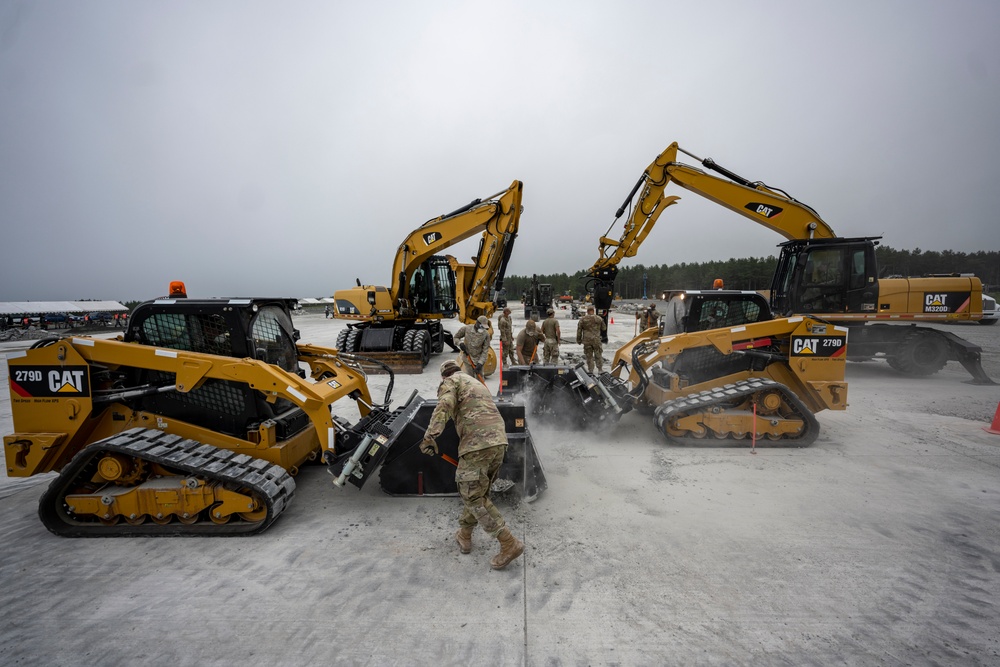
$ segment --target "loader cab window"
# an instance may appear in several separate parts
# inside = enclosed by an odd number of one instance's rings
[[[756,299],[740,298],[725,299],[710,299],[695,305],[692,309],[692,315],[697,307],[697,320],[694,327],[691,331],[699,331],[745,325],[767,319],[767,314],[763,312],[761,306]]]
[[[141,329],[145,344],[160,347],[209,354],[227,356],[234,356],[228,325],[220,314],[163,312],[150,314],[142,323]]]
[[[284,310],[275,306],[263,306],[253,319],[251,330],[256,358],[269,364],[275,365],[286,371],[298,374],[298,352],[294,341],[295,337],[294,328],[290,318]]]

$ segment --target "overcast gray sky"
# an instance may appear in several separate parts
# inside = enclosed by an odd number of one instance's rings
[[[753,180],[762,180],[813,206],[841,236],[882,235],[890,247],[967,251],[1000,249],[1000,38],[1000,3],[992,0],[629,2],[510,0],[506,2],[246,2],[61,2],[0,0],[0,300],[143,299],[165,294],[169,280],[184,279],[192,296],[280,295],[323,296],[355,282],[387,284],[396,247],[407,233],[426,220],[523,180],[524,211],[509,274],[575,272],[597,260],[597,241],[642,170],[672,141]],[[634,262],[655,264],[772,255],[781,237],[674,185],[682,201],[664,213]],[[467,261],[475,246],[468,240],[453,253]]]

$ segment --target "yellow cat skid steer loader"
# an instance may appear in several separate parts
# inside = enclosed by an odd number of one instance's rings
[[[612,423],[633,409],[653,414],[657,427],[670,442],[692,444],[752,444],[807,446],[816,439],[820,427],[813,414],[825,409],[846,409],[848,388],[844,378],[848,329],[805,317],[794,317],[666,336],[651,327],[617,351],[612,372],[594,376],[580,366],[517,366],[504,370],[503,396],[522,396],[532,415],[588,426]]]
[[[244,535],[261,532],[277,518],[293,498],[297,470],[306,463],[325,461],[337,476],[360,446],[366,459],[357,456],[350,478],[359,487],[383,462],[401,478],[421,479],[420,494],[455,493],[454,468],[444,460],[427,457],[409,471],[404,453],[416,448],[422,436],[410,426],[417,417],[428,419],[435,403],[413,396],[403,408],[390,409],[391,378],[382,404],[372,401],[359,358],[328,348],[297,343],[298,333],[291,324],[291,299],[167,299],[137,305],[123,336],[115,340],[79,336],[41,340],[28,350],[7,355],[14,433],[3,438],[8,477],[22,477],[60,471],[40,500],[39,515],[47,529],[64,536]],[[514,485],[534,498],[546,484],[523,417],[516,406],[501,407],[511,428],[508,469]],[[355,400],[362,419],[353,425],[331,414],[331,405],[344,397]],[[458,448],[453,429],[439,440],[444,452]]]

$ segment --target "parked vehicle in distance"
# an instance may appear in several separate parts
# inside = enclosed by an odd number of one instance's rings
[[[997,309],[997,301],[992,297],[985,294],[982,297],[982,308],[983,314],[981,319],[979,320],[980,324],[989,325],[995,324],[1000,316]]]

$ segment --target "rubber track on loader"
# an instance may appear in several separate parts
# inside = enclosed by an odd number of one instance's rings
[[[156,430],[135,428],[91,444],[77,454],[50,485],[39,501],[39,515],[44,525],[54,534],[69,537],[188,536],[231,536],[256,534],[270,526],[290,503],[295,491],[295,480],[281,467],[260,459]],[[227,484],[232,488],[247,489],[263,500],[268,512],[262,521],[248,522],[235,515],[229,523],[217,524],[206,518],[192,524],[183,524],[175,519],[164,526],[148,521],[138,526],[123,522],[113,525],[106,525],[95,519],[80,521],[70,514],[63,499],[78,478],[89,479],[102,455],[109,452],[115,452],[209,481]]]
[[[819,424],[812,412],[783,384],[764,378],[754,378],[700,392],[696,394],[668,401],[657,407],[654,413],[654,423],[668,441],[676,444],[725,446],[737,444],[750,446],[751,437],[735,438],[731,434],[725,438],[716,438],[710,433],[705,437],[678,437],[669,434],[666,427],[670,419],[708,411],[715,407],[727,408],[740,403],[747,397],[758,392],[776,389],[781,392],[785,401],[794,408],[795,413],[804,422],[804,430],[798,437],[775,440],[758,436],[756,444],[761,447],[804,447],[812,444],[818,436]],[[761,415],[757,418],[764,421],[768,416]]]

